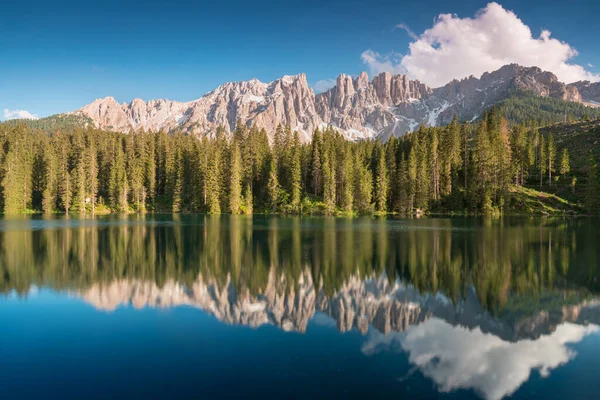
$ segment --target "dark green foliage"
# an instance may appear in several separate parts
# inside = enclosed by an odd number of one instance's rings
[[[48,212],[141,212],[146,211],[228,213],[250,213],[254,212],[350,214],[380,212],[418,213],[425,212],[495,213],[527,209],[516,196],[526,197],[533,193],[516,190],[536,183],[552,193],[567,198],[566,205],[585,202],[584,191],[594,191],[594,181],[589,174],[590,158],[583,160],[575,144],[583,136],[553,127],[540,129],[521,124],[511,128],[498,109],[492,109],[475,125],[459,125],[456,119],[446,127],[421,127],[416,131],[383,144],[378,141],[349,142],[332,127],[315,131],[312,143],[301,143],[298,133],[285,126],[277,127],[270,147],[268,132],[238,123],[230,137],[220,128],[213,137],[204,136],[200,138],[181,134],[132,132],[128,134],[76,128],[57,131],[50,135],[18,123],[0,124],[0,205],[6,214],[33,210]],[[597,149],[598,127],[585,131],[589,149]],[[577,175],[585,178],[575,185]]]
[[[94,125],[92,120],[86,116],[74,114],[56,114],[48,117],[37,119],[17,119],[9,120],[3,123],[9,126],[25,125],[34,130],[40,130],[46,133],[53,133],[59,130],[71,130],[77,128],[82,128],[91,127]]]
[[[549,97],[542,97],[530,92],[524,91],[517,91],[496,106],[502,110],[504,117],[512,123],[517,124],[524,123],[542,126],[560,122],[568,122],[573,120],[594,119],[600,118],[600,109],[596,108],[588,107],[580,103],[571,102]]]

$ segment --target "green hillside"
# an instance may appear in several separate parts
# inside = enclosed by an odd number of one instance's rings
[[[534,123],[539,126],[543,126],[566,121],[575,121],[600,119],[600,108],[594,108],[578,103],[566,101],[554,98],[545,97],[541,97],[529,92],[521,91],[516,91],[508,98],[502,101],[497,105],[502,111],[503,116],[509,121],[513,123]]]
[[[19,124],[23,124],[34,130],[41,130],[42,132],[51,133],[60,130],[68,130],[73,128],[93,126],[93,121],[89,118],[81,115],[69,114],[56,114],[51,116],[35,120],[31,119],[15,119],[4,122],[4,124],[11,126],[15,126]]]

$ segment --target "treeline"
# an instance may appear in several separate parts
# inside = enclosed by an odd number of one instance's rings
[[[82,115],[74,114],[57,114],[46,117],[37,119],[18,119],[8,120],[2,123],[10,126],[25,125],[32,129],[41,130],[47,133],[51,133],[57,130],[72,130],[78,128],[84,128],[88,126],[93,126],[93,120],[90,118]]]
[[[270,139],[266,131],[255,127],[248,128],[239,123],[229,138],[221,128],[213,137],[195,137],[162,132],[125,134],[75,128],[48,135],[23,125],[0,125],[0,205],[6,214],[32,210],[54,212],[155,211],[248,214],[255,212],[291,213],[345,213],[453,211],[480,213],[496,213],[510,209],[511,186],[535,182],[553,185],[558,178],[571,183],[568,151],[559,151],[553,138],[521,125],[511,128],[496,110],[492,109],[477,125],[459,124],[456,119],[446,127],[422,128],[401,138],[393,138],[385,144],[375,141],[350,142],[332,128],[315,131],[312,143],[301,144],[298,133],[280,125]],[[590,159],[587,183],[587,204],[590,211],[599,211],[600,185],[596,163]]]
[[[581,120],[591,120],[600,118],[600,109],[590,107],[580,103],[572,102],[550,97],[543,97],[527,91],[517,91],[509,97],[498,104],[498,106],[502,111],[503,116],[513,124],[524,123],[529,125],[546,126],[561,122],[571,122]]]

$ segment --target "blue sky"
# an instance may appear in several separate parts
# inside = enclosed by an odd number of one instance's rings
[[[452,27],[471,26],[466,17],[474,21],[476,29],[485,30],[493,24],[481,19],[477,11],[485,8],[488,2],[467,0],[459,2],[437,1],[302,1],[228,2],[178,1],[170,5],[163,1],[56,1],[32,0],[28,2],[8,2],[2,6],[0,17],[0,111],[0,119],[16,114],[12,110],[25,110],[40,117],[79,108],[99,97],[112,96],[122,103],[137,97],[144,99],[163,98],[184,101],[195,99],[226,81],[257,79],[270,81],[284,75],[305,72],[311,85],[321,87],[341,73],[356,75],[363,70],[373,73],[385,70],[408,74],[434,86],[450,77],[478,72],[498,62],[496,55],[487,60],[488,46],[473,52],[455,34]],[[513,48],[518,39],[509,37],[506,43],[494,44],[494,51],[502,51],[501,58],[526,63],[534,57],[562,78],[585,76],[594,80],[600,72],[599,34],[596,30],[600,1],[500,1],[501,7],[487,14],[502,27],[512,24],[509,31],[520,32],[521,26],[510,17],[508,9],[530,30],[534,40],[524,40],[521,47]],[[438,25],[448,43],[448,54],[438,54],[430,61],[421,54],[412,54],[408,44],[418,42],[425,30],[434,27],[438,14],[457,14],[445,27]],[[537,46],[542,29],[551,31],[551,37],[559,40],[544,46]],[[565,63],[581,65],[580,71],[564,67]],[[579,55],[564,55],[575,48]],[[448,71],[448,64],[455,65],[455,70]]]

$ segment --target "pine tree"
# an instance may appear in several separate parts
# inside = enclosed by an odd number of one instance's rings
[[[343,199],[342,204],[344,211],[348,212],[352,212],[354,208],[354,183],[355,185],[354,171],[353,158],[350,146],[346,146],[343,155],[342,182]]]
[[[355,200],[356,208],[359,213],[368,213],[372,211],[372,198],[373,180],[371,171],[364,163],[357,152],[355,163],[355,192],[356,190]]]
[[[376,199],[376,210],[379,212],[387,212],[387,199],[389,186],[388,177],[387,167],[385,157],[385,153],[381,147],[379,147],[378,152],[378,161],[376,173],[375,187]]]
[[[415,202],[417,183],[417,172],[418,168],[416,154],[417,152],[413,144],[413,147],[410,151],[408,161],[407,171],[408,201],[408,212],[412,213],[415,207]]]
[[[72,173],[75,182],[75,204],[79,213],[85,213],[86,195],[86,176],[85,172],[83,154],[79,158],[77,165],[73,170]]]
[[[429,156],[427,134],[427,132],[422,125],[417,134],[421,138],[415,143],[417,154],[417,176],[416,181],[415,204],[416,207],[423,211],[428,210],[430,181],[429,166]]]
[[[247,183],[244,195],[244,199],[246,210],[246,214],[252,214],[253,212],[253,195],[250,183]]]
[[[156,210],[156,188],[157,184],[156,163],[156,151],[155,140],[152,134],[144,134],[145,138],[145,148],[144,179],[145,193],[152,203],[152,210]]]
[[[279,203],[280,187],[278,177],[277,165],[277,161],[274,154],[270,158],[270,163],[268,185],[268,202],[271,212],[277,212],[279,208]]]
[[[544,136],[540,136],[539,148],[538,165],[538,169],[540,176],[540,189],[543,184],[543,178],[546,173],[548,166],[548,161],[546,144]]]
[[[43,142],[42,156],[43,164],[43,182],[42,205],[42,210],[46,213],[52,212],[56,207],[57,196],[58,196],[57,162],[54,145],[47,137]]]
[[[324,153],[322,166],[324,198],[326,212],[329,216],[335,212],[336,187],[336,183],[335,168],[332,167],[330,163],[330,156],[327,150]]]
[[[488,133],[488,125],[485,121],[489,119],[486,115],[476,131],[474,155],[474,160],[477,166],[477,186],[479,194],[479,202],[481,206],[481,210],[485,212],[491,212],[492,207],[491,198],[491,178],[492,174],[491,151],[491,145]]]
[[[121,138],[117,137],[113,144],[113,158],[111,167],[110,192],[111,205],[114,210],[123,212],[128,210],[128,203],[127,199],[128,195],[128,182],[126,173],[125,158],[123,150]]]
[[[69,160],[69,143],[68,138],[61,136],[58,144],[59,148],[58,173],[58,179],[59,185],[58,189],[59,199],[62,206],[62,210],[68,214],[71,207],[72,193],[72,188],[70,171]]]
[[[95,208],[98,194],[99,186],[98,176],[99,172],[97,156],[96,143],[93,135],[88,132],[87,139],[87,144],[84,153],[85,166],[86,170],[85,172],[86,178],[85,177],[86,185],[85,190],[91,204],[91,210],[92,214],[95,213]]]
[[[431,182],[431,187],[430,192],[434,201],[436,201],[439,199],[440,189],[440,173],[439,150],[439,141],[436,129],[431,129],[429,137],[429,167]]]
[[[298,132],[294,132],[292,150],[290,171],[291,175],[291,208],[292,212],[299,212],[300,210],[302,183],[301,158],[301,153],[300,142]]]
[[[241,177],[241,157],[237,142],[234,140],[231,151],[229,183],[229,211],[233,214],[239,214],[242,203],[241,198],[242,194]]]
[[[548,180],[550,186],[552,183],[552,174],[555,170],[556,148],[554,140],[553,135],[550,134],[548,137],[547,149],[548,171]]]
[[[321,135],[318,128],[313,135],[312,148],[312,161],[311,165],[312,177],[312,181],[313,193],[316,195],[320,195],[322,192],[322,184],[323,180],[322,176],[321,155]]]
[[[221,214],[221,208],[220,201],[221,193],[221,181],[222,177],[221,170],[222,166],[221,157],[221,152],[218,144],[212,143],[207,153],[208,159],[206,181],[206,201],[209,214]]]
[[[404,152],[402,151],[398,168],[398,186],[399,188],[397,204],[394,208],[401,213],[405,214],[409,212],[409,181],[408,176],[407,163]]]
[[[587,169],[588,169],[587,179],[587,183],[585,195],[585,205],[587,210],[592,214],[600,214],[600,178],[598,165],[596,160],[591,150],[588,157]]]
[[[560,167],[560,171],[563,176],[563,179],[565,179],[567,174],[570,172],[570,162],[568,150],[565,148],[563,148],[561,155]]]

